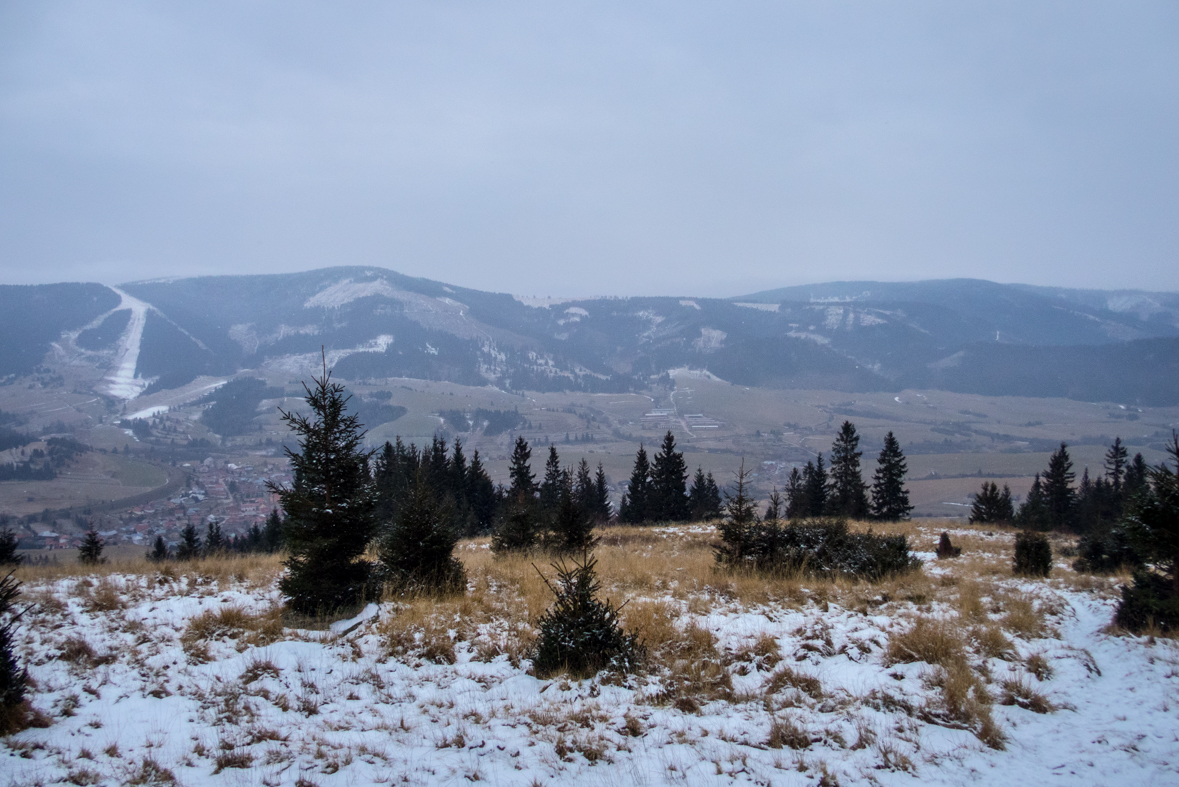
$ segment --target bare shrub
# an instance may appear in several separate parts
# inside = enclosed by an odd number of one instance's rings
[[[1043,653],[1037,652],[1028,656],[1025,661],[1025,665],[1031,674],[1035,676],[1039,681],[1043,681],[1052,677],[1054,671]]]
[[[787,665],[783,665],[772,675],[765,685],[764,692],[767,697],[771,696],[786,688],[792,688],[801,691],[815,700],[821,700],[824,695],[821,683],[818,678],[797,672]]]
[[[787,748],[798,750],[809,748],[812,742],[809,734],[787,717],[781,717],[772,719],[770,730],[765,745],[774,749]]]
[[[1043,714],[1054,712],[1057,708],[1043,694],[1035,690],[1022,681],[1009,679],[1002,682],[1001,687],[1003,691],[999,702],[1006,706],[1015,706],[1038,713]]]

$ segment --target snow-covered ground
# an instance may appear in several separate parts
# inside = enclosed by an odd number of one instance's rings
[[[964,561],[926,562],[926,590],[895,600],[873,586],[805,588],[798,603],[752,601],[719,582],[688,595],[660,580],[630,594],[634,604],[669,610],[684,637],[714,638],[715,665],[665,660],[644,676],[539,679],[501,643],[507,629],[497,620],[465,615],[459,602],[445,607],[441,648],[426,625],[416,634],[409,607],[387,603],[330,632],[282,628],[276,610],[280,600],[273,577],[220,579],[194,571],[169,577],[152,571],[31,581],[23,599],[34,603],[21,628],[22,652],[36,685],[32,701],[53,723],[9,737],[0,756],[0,784],[364,785],[373,784],[450,785],[478,782],[495,785],[818,784],[1170,785],[1179,783],[1179,650],[1175,642],[1105,634],[1114,607],[1112,583],[994,577],[984,580],[969,631],[1000,630],[1006,638],[998,656],[971,655],[971,669],[996,700],[989,710],[1006,740],[1003,748],[988,747],[970,725],[940,711],[939,667],[889,658],[890,644],[920,620],[960,621],[971,603],[955,574],[967,572]],[[498,571],[478,543],[465,549],[474,594],[496,592]],[[687,700],[669,689],[706,666],[732,687]],[[1004,686],[1023,687],[1056,709],[1046,714],[1003,702]],[[669,541],[696,536],[699,528],[659,531]],[[1012,622],[1020,604],[1044,625]]]

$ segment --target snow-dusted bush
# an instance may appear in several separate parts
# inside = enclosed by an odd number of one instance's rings
[[[1036,577],[1047,577],[1051,571],[1052,561],[1051,547],[1046,536],[1042,533],[1030,531],[1023,531],[1016,535],[1013,571],[1016,575]]]
[[[20,592],[20,585],[11,572],[0,581],[0,735],[5,735],[23,727],[28,712],[25,701],[28,677],[25,669],[19,665],[14,651],[13,634],[20,615],[13,607],[13,602]]]
[[[558,573],[556,587],[549,585],[557,601],[540,619],[537,649],[533,661],[538,674],[550,674],[564,668],[577,675],[588,675],[607,669],[629,672],[639,668],[645,660],[645,649],[635,634],[625,632],[619,624],[617,607],[596,597],[601,587],[596,574],[596,559],[587,553],[567,567],[563,560],[551,565]]]
[[[778,520],[751,523],[741,530],[742,543],[740,549],[717,553],[719,561],[732,567],[746,566],[763,571],[806,574],[829,577],[839,575],[874,580],[911,571],[920,566],[920,561],[910,553],[905,535],[888,536],[872,533],[855,533],[848,530],[845,522],[838,520],[813,520],[783,524]]]

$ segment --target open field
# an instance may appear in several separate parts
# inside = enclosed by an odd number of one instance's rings
[[[368,441],[375,447],[398,436],[424,446],[435,434],[464,439],[468,456],[477,449],[495,482],[506,482],[512,442],[520,434],[532,443],[534,470],[541,468],[547,443],[555,442],[564,462],[574,464],[584,457],[595,467],[601,461],[612,483],[615,502],[621,494],[640,442],[653,451],[670,428],[691,471],[700,466],[728,484],[742,461],[754,472],[752,492],[764,499],[775,486],[782,488],[791,468],[828,451],[842,420],[852,420],[861,435],[865,479],[871,480],[875,456],[887,431],[895,432],[908,458],[910,487],[916,516],[952,517],[966,514],[971,497],[985,477],[1009,484],[1017,497],[1025,493],[1035,472],[1045,469],[1051,450],[1067,440],[1079,475],[1086,466],[1097,475],[1107,445],[1117,435],[1150,463],[1162,461],[1161,437],[1179,425],[1179,408],[1135,408],[1113,403],[1086,403],[1069,400],[991,397],[931,391],[859,394],[825,391],[746,388],[680,369],[672,374],[673,386],[633,394],[523,393],[404,378],[347,381],[349,392],[359,396],[388,390],[388,404],[407,408],[401,419],[371,427]],[[254,421],[258,432],[222,439],[202,425],[197,400],[226,378],[203,377],[180,389],[165,391],[124,403],[86,392],[86,369],[63,368],[66,386],[44,387],[25,382],[0,387],[0,410],[18,415],[24,429],[64,428],[95,449],[130,449],[137,462],[161,463],[174,443],[207,439],[207,453],[249,464],[251,455],[275,455],[289,434],[278,418],[277,408],[299,408],[301,389],[298,379],[267,375],[268,384],[283,388],[288,398],[264,400]],[[20,515],[136,494],[159,482],[158,475],[109,462],[109,466],[72,468],[73,481],[0,483],[0,512]],[[477,409],[518,410],[528,423],[521,430],[495,435],[461,433],[438,417],[439,411]],[[170,432],[153,444],[141,443],[116,423],[120,416],[166,413]],[[666,422],[643,424],[643,416],[658,407],[673,412]],[[703,414],[715,428],[698,428],[685,415]],[[576,442],[587,432],[593,441]]]
[[[1120,578],[1077,576],[1061,558],[1047,581],[1011,576],[1011,531],[923,522],[899,525],[926,563],[917,573],[876,583],[735,575],[713,569],[711,526],[603,530],[597,556],[605,595],[626,605],[623,621],[642,636],[650,655],[647,669],[637,675],[536,678],[529,663],[538,619],[552,599],[532,563],[552,574],[541,557],[492,558],[483,539],[459,545],[470,579],[465,597],[382,600],[376,614],[346,633],[284,617],[274,583],[282,567],[276,556],[158,567],[137,559],[86,570],[74,565],[21,568],[29,610],[20,633],[20,650],[37,684],[32,700],[51,725],[5,738],[7,783],[344,785],[349,784],[630,784],[960,784],[965,783],[1164,784],[1179,775],[1174,709],[1179,705],[1179,649],[1171,639],[1124,636],[1107,630]],[[930,553],[943,526],[964,549],[963,558],[937,562]]]

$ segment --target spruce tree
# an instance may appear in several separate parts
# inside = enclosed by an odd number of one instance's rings
[[[747,557],[754,528],[758,521],[754,501],[748,490],[749,473],[744,468],[744,459],[736,475],[736,485],[733,493],[725,492],[725,516],[718,528],[722,542],[714,548],[717,563],[732,566],[740,565]]]
[[[146,559],[152,562],[161,563],[166,561],[170,556],[168,548],[162,536],[157,536],[154,542],[152,551],[146,554]]]
[[[499,502],[495,486],[483,465],[477,449],[473,454],[466,476],[467,480],[467,498],[478,533],[486,533],[490,531],[494,523],[494,518]]]
[[[201,539],[194,524],[190,522],[184,529],[181,534],[181,540],[177,547],[176,554],[177,559],[185,561],[198,559],[203,552]]]
[[[602,462],[600,460],[594,478],[595,503],[594,510],[597,521],[604,523],[610,520],[613,514],[612,505],[610,501],[609,485]]]
[[[566,472],[561,486],[559,499],[553,520],[552,548],[558,552],[566,554],[577,554],[592,549],[596,542],[593,533],[593,520],[589,512],[577,498],[570,473]]]
[[[1128,453],[1119,436],[1117,436],[1105,455],[1104,466],[1106,477],[1112,485],[1114,492],[1120,495],[1127,467],[1127,461]]]
[[[1076,503],[1076,493],[1072,487],[1075,476],[1072,463],[1067,450],[1067,444],[1062,442],[1059,449],[1050,457],[1048,468],[1043,477],[1043,490],[1049,514],[1049,520],[1053,528],[1073,528]]]
[[[908,519],[913,507],[909,501],[908,491],[904,486],[907,465],[898,441],[890,430],[885,439],[884,446],[879,455],[872,488],[871,514],[874,518],[886,521],[898,521]]]
[[[211,521],[208,523],[206,536],[204,542],[204,553],[206,557],[217,557],[222,555],[226,551],[228,544],[218,521]]]
[[[776,486],[770,494],[765,512],[763,516],[763,521],[770,522],[775,522],[782,518],[785,511],[785,506]]]
[[[803,477],[798,468],[793,467],[787,481],[785,498],[786,502],[784,514],[787,519],[796,519],[806,516],[809,512],[806,500],[805,488]]]
[[[23,560],[23,556],[17,552],[19,541],[15,534],[5,526],[0,532],[0,566],[18,566]],[[4,525],[8,525],[5,517]]]
[[[980,491],[975,497],[968,521],[972,524],[981,524],[1011,522],[1013,517],[1011,497],[1009,488],[1005,485],[1002,494],[994,482],[990,481],[984,481]]]
[[[0,581],[0,737],[21,730],[27,723],[28,711],[25,701],[28,682],[27,670],[20,666],[15,650],[14,634],[19,620],[24,612],[14,609],[14,601],[20,594],[20,584],[11,571]]]
[[[862,452],[857,450],[859,441],[854,425],[849,421],[845,421],[832,447],[830,476],[827,509],[828,513],[835,516],[856,519],[865,519],[868,513],[867,487],[862,478],[860,463]]]
[[[526,552],[537,548],[540,544],[543,529],[536,502],[533,498],[528,497],[521,491],[513,495],[509,492],[508,497],[501,508],[496,526],[492,536],[490,547],[493,553],[498,554],[510,552]]]
[[[102,555],[104,543],[95,530],[89,530],[84,535],[83,540],[79,548],[79,552],[78,556],[79,562],[85,565],[96,565],[105,562]]]
[[[682,452],[677,451],[674,437],[670,429],[666,434],[659,452],[655,457],[651,472],[651,519],[676,522],[688,520],[690,514],[686,485],[688,474]]]
[[[573,481],[573,497],[578,505],[592,521],[596,519],[596,494],[593,477],[587,460],[583,457],[578,464]]]
[[[531,450],[526,440],[521,436],[516,438],[509,469],[510,484],[509,493],[510,498],[516,500],[521,494],[530,500],[536,492],[535,477],[531,471],[530,464]]]
[[[314,389],[304,385],[311,417],[278,409],[282,419],[297,435],[300,451],[285,450],[295,471],[295,483],[289,488],[271,484],[271,491],[277,493],[286,514],[285,533],[289,556],[286,561],[287,572],[278,585],[292,609],[305,614],[328,612],[359,602],[370,590],[371,564],[361,558],[376,530],[376,493],[369,469],[370,452],[362,450],[363,433],[357,415],[345,413],[344,385],[331,382],[326,366],[322,378],[313,379]]]
[[[1148,485],[1135,498],[1124,521],[1123,525],[1132,542],[1142,556],[1159,568],[1169,581],[1175,600],[1179,604],[1179,434],[1173,431],[1171,444],[1165,449],[1176,466],[1173,472],[1165,463],[1148,470]],[[1179,619],[1173,622],[1179,628]]]
[[[563,473],[556,447],[550,444],[548,457],[546,461],[544,477],[540,486],[539,492],[540,506],[546,517],[554,514],[560,501]]]
[[[650,476],[651,472],[648,457],[642,444],[640,444],[624,500],[623,509],[620,513],[620,519],[624,522],[632,524],[638,524],[648,520],[652,504],[651,481]]]
[[[264,551],[272,553],[282,548],[283,542],[283,524],[278,509],[272,509],[267,518],[263,529],[262,538]]]
[[[432,592],[456,593],[465,591],[466,574],[462,564],[452,555],[458,536],[452,515],[429,486],[425,472],[419,471],[407,498],[399,508],[397,517],[379,539],[378,552],[384,571],[386,584],[399,593]]]
[[[814,462],[809,461],[803,471],[803,483],[805,495],[806,510],[804,516],[811,517],[823,517],[827,512],[828,488],[827,473],[825,469],[822,455],[820,452]]]
[[[1052,525],[1050,513],[1040,476],[1037,472],[1034,477],[1033,484],[1017,513],[1015,523],[1026,530],[1035,530],[1039,531],[1051,529]]]
[[[704,500],[707,493],[706,479],[702,467],[698,467],[689,490],[688,496],[692,519],[695,521],[701,521],[706,518]]]
[[[556,587],[544,580],[557,599],[538,621],[539,634],[533,660],[534,668],[543,676],[567,669],[576,677],[589,676],[603,669],[630,672],[641,666],[645,658],[645,651],[636,634],[625,632],[619,624],[618,615],[619,607],[597,598],[601,587],[596,574],[596,559],[586,551],[579,562],[575,557],[570,568],[562,562],[551,564],[558,574]]]

